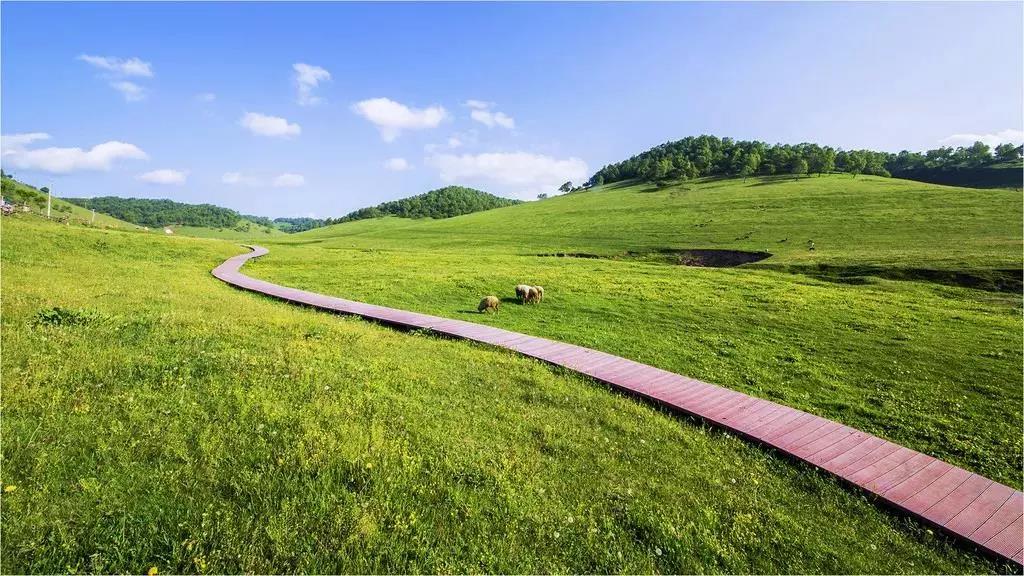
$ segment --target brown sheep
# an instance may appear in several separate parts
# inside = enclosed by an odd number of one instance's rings
[[[524,284],[520,284],[515,287],[516,296],[521,302],[525,302],[529,294],[531,286]]]
[[[495,296],[487,296],[482,299],[478,307],[478,312],[483,313],[493,310],[493,311],[497,312],[500,304],[500,300]]]

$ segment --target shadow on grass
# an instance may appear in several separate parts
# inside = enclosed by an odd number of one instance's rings
[[[784,265],[758,264],[755,268],[805,275],[824,281],[842,284],[857,285],[869,284],[871,277],[892,280],[926,282],[1003,293],[1020,293],[1024,287],[1024,271],[1017,269],[938,270],[917,268],[899,268],[865,265],[842,266],[825,264],[809,265]]]

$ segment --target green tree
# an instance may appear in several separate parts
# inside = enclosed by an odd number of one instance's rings
[[[567,193],[572,190],[573,186],[571,181],[567,181],[560,186],[558,190],[563,193]]]
[[[863,172],[867,164],[866,158],[862,152],[858,151],[852,151],[847,155],[846,171],[854,175],[854,177]]]
[[[802,175],[806,175],[808,172],[808,162],[803,158],[798,156],[793,159],[790,166],[790,173],[798,177]]]
[[[1010,143],[1004,143],[995,147],[995,155],[996,159],[1002,162],[1013,162],[1021,160],[1021,153],[1022,147],[1018,146],[1016,147]]]
[[[751,175],[756,174],[760,165],[761,161],[760,155],[756,152],[750,152],[744,157],[739,174],[745,179]]]
[[[537,199],[540,200],[546,199],[548,198],[548,194],[546,193],[540,193],[537,195]]]

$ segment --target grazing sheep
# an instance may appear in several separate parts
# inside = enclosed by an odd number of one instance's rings
[[[535,287],[530,287],[526,299],[525,297],[525,302],[530,303],[536,303],[540,302],[543,297],[543,288],[534,286]]]
[[[524,284],[520,284],[515,287],[515,292],[517,297],[521,302],[525,302],[529,294],[531,286]]]
[[[495,296],[487,296],[482,299],[478,307],[478,310],[481,314],[492,310],[496,312],[498,309],[500,304],[500,300]]]

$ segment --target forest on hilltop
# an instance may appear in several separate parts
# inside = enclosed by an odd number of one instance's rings
[[[705,135],[665,143],[623,161],[605,166],[590,179],[590,186],[632,179],[651,181],[688,179],[709,176],[767,176],[779,174],[803,175],[836,172],[906,177],[930,175],[941,180],[941,173],[954,173],[990,167],[1001,167],[1010,169],[999,182],[1019,186],[1019,171],[1022,151],[1020,146],[1001,144],[994,149],[979,141],[968,147],[944,147],[924,152],[903,151],[891,153],[868,150],[844,150],[812,143],[771,145],[760,141],[742,141]]]
[[[429,218],[440,219],[517,204],[521,201],[498,197],[476,189],[459,186],[449,186],[410,197],[379,204],[373,207],[363,208],[336,219],[326,218],[325,225],[336,224],[350,221],[389,216],[395,216],[405,218]]]
[[[67,201],[138,225],[153,227],[176,225],[216,228],[229,228],[237,225],[244,219],[239,213],[233,210],[209,204],[188,204],[165,199],[126,198],[110,196],[90,198],[66,198]]]

